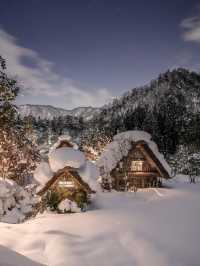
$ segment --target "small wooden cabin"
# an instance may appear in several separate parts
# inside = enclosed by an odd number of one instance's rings
[[[85,183],[78,173],[77,170],[71,167],[64,167],[66,168],[60,170],[56,173],[54,175],[46,184],[37,194],[40,196],[44,195],[48,190],[56,192],[59,196],[60,201],[61,201],[67,198],[68,199],[73,201],[75,198],[77,193],[83,193],[87,199],[88,198],[90,194],[95,193],[90,187],[87,183]]]
[[[142,188],[148,187],[157,186],[161,185],[161,177],[166,179],[170,178],[169,174],[160,161],[153,152],[145,141],[132,142],[132,147],[129,151],[127,156],[122,158],[118,163],[116,167],[110,173],[112,185],[113,188],[119,191],[130,190],[135,187]]]

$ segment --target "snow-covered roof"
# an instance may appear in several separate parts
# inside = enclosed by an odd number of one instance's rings
[[[78,168],[78,173],[80,176],[93,190],[98,191],[99,189],[99,183],[98,185],[97,181],[100,175],[98,167],[93,163],[89,161],[85,161],[87,162],[79,169]]]
[[[134,142],[143,141],[146,143],[165,169],[170,176],[171,172],[171,168],[170,167],[164,158],[164,156],[160,153],[156,144],[152,140],[152,138],[150,134],[146,132],[142,131],[135,130],[133,131],[128,131],[115,135],[112,142],[107,145],[104,150],[96,164],[100,167],[104,167],[105,174],[109,174],[117,165],[117,164],[123,157],[128,155],[129,150],[131,149],[133,141]]]
[[[74,148],[62,147],[64,148],[59,148],[52,151],[49,155],[49,162],[42,162],[36,169],[34,173],[34,177],[40,185],[44,187],[48,181],[52,179],[55,173],[56,173],[66,167],[71,167],[75,169],[84,182],[88,184],[91,189],[95,191],[98,189],[97,178],[98,180],[99,174],[98,167],[94,164],[91,162],[86,160],[84,153],[78,150],[72,149]]]
[[[50,167],[49,164],[50,163],[45,162],[41,162],[43,163],[40,163],[37,167],[34,172],[34,179],[41,185],[45,185],[53,176],[53,172]]]
[[[85,157],[83,153],[77,150],[75,150],[72,148],[62,147],[64,148],[60,148],[53,151],[51,153],[49,156],[49,163],[51,168],[53,172],[57,172],[58,170],[62,169],[67,166],[69,166],[77,169],[84,165],[85,163]]]
[[[57,142],[56,141],[52,147],[51,147],[49,151],[49,155],[50,155],[52,151],[53,151],[59,147],[63,141],[67,141],[68,142],[71,144],[73,149],[78,150],[78,146],[77,144],[73,142],[72,137],[68,135],[61,135],[60,137],[59,135]]]

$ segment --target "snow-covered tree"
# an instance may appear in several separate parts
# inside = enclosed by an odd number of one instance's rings
[[[17,109],[13,103],[19,91],[16,80],[10,78],[6,73],[6,69],[5,60],[0,56],[0,159],[0,177],[7,178],[15,180],[19,184],[24,185],[29,177],[31,173],[34,169],[36,163],[39,158],[39,155],[36,148],[28,138],[27,136],[29,133],[26,129],[23,122],[19,123],[16,122],[17,118]]]
[[[34,213],[34,206],[36,206],[38,202],[38,199],[33,192],[33,187],[28,185],[25,189],[12,180],[6,179],[4,179],[0,177],[0,220],[1,222],[14,223],[18,223],[22,222],[27,218],[33,215]]]
[[[184,174],[189,176],[189,179],[191,183],[194,182],[195,184],[195,181],[200,174],[200,155],[199,150],[198,150],[191,145],[179,145],[179,146],[175,155],[169,157],[168,159],[174,171],[174,174]]]
[[[112,139],[108,132],[106,132],[106,130],[102,128],[95,128],[95,127],[90,125],[90,128],[83,132],[80,137],[80,146],[81,150],[85,151],[89,150],[94,154],[96,158],[95,160],[97,159],[104,149],[107,144],[111,142]]]

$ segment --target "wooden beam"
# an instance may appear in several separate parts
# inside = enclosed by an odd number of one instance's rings
[[[161,177],[165,178],[165,177],[162,172],[158,166],[151,157],[142,145],[139,145],[139,147],[141,151],[147,159],[148,160],[149,160],[152,165],[153,165],[161,176]]]

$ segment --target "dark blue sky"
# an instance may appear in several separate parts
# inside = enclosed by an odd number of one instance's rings
[[[100,105],[110,97],[120,95],[127,90],[137,85],[142,85],[169,68],[180,66],[199,69],[200,36],[199,1],[191,0],[172,0],[168,1],[154,0],[149,1],[119,0],[63,0],[58,1],[42,0],[32,0],[6,1],[0,0],[1,9],[0,24],[1,31],[0,46],[0,52],[8,61],[8,66],[20,78],[26,89],[23,97],[19,97],[19,103],[44,103],[69,108],[80,105]],[[23,51],[24,47],[29,49],[28,55]],[[12,44],[7,52],[7,41]],[[12,57],[16,57],[14,64],[11,57],[13,51]],[[73,98],[78,97],[83,99],[78,101]],[[40,80],[43,85],[39,88]]]

